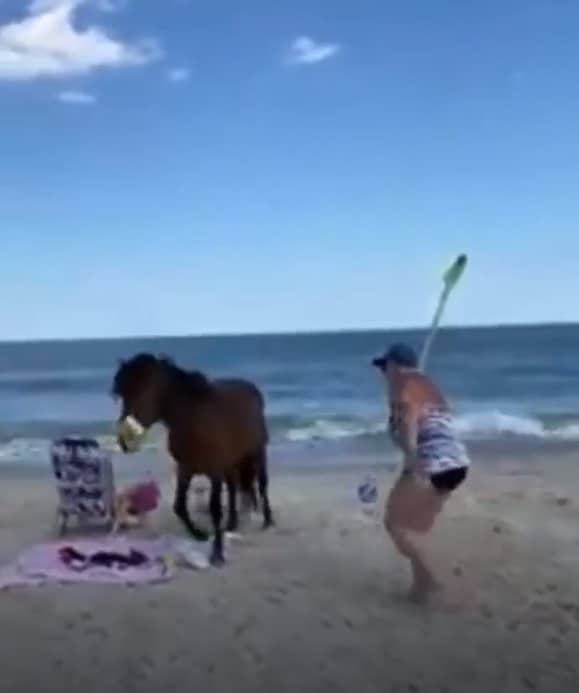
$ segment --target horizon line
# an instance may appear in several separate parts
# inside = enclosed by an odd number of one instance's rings
[[[269,331],[228,332],[214,332],[194,334],[189,333],[175,334],[141,334],[110,336],[61,337],[23,338],[0,338],[0,344],[37,344],[83,342],[126,341],[201,339],[214,339],[268,337],[321,336],[327,335],[332,336],[344,334],[355,334],[399,332],[424,332],[430,329],[430,325],[425,326],[385,327],[330,328],[319,330],[309,330],[305,329]],[[526,322],[451,324],[439,326],[438,331],[459,330],[483,330],[512,328],[516,329],[554,327],[568,327],[579,326],[579,321],[545,321],[532,323]]]

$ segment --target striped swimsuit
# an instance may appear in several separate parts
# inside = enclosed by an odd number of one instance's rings
[[[416,456],[419,467],[418,471],[428,476],[435,475],[452,470],[468,468],[470,461],[465,446],[457,437],[453,427],[453,416],[447,411],[434,408],[426,408],[419,419],[416,447]]]
[[[470,462],[468,454],[464,445],[458,438],[453,428],[453,416],[446,410],[431,405],[423,408],[419,418],[416,445],[416,455],[411,468],[405,467],[404,473],[415,473],[423,477],[429,478],[438,490],[446,492],[454,490],[465,479]],[[394,411],[390,421],[392,437],[396,440],[399,435],[399,420]]]

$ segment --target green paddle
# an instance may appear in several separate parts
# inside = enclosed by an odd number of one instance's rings
[[[464,272],[468,260],[466,254],[460,254],[443,275],[443,287],[433,319],[430,331],[425,341],[419,360],[419,366],[420,370],[424,370],[434,337],[439,325],[442,315],[448,299],[453,289],[458,283]]]

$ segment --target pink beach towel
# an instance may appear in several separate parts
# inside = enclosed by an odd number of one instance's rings
[[[14,563],[0,570],[0,589],[6,589],[11,587],[40,585],[46,583],[88,583],[134,585],[168,581],[174,574],[173,563],[164,540],[140,540],[121,537],[105,537],[94,540],[62,541],[38,545],[23,552]],[[70,547],[88,557],[99,552],[115,553],[127,555],[133,550],[145,555],[147,559],[142,565],[125,567],[97,565],[90,565],[80,570],[69,567],[62,559],[60,553],[64,547]]]

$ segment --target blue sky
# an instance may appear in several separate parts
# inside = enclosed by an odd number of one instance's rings
[[[429,322],[444,266],[459,252],[468,252],[472,261],[445,318],[455,324],[576,320],[577,316],[579,236],[579,81],[579,4],[573,0],[398,1],[144,0],[4,0],[0,4],[0,198],[2,254],[0,339],[148,334],[183,334],[409,326]]]

